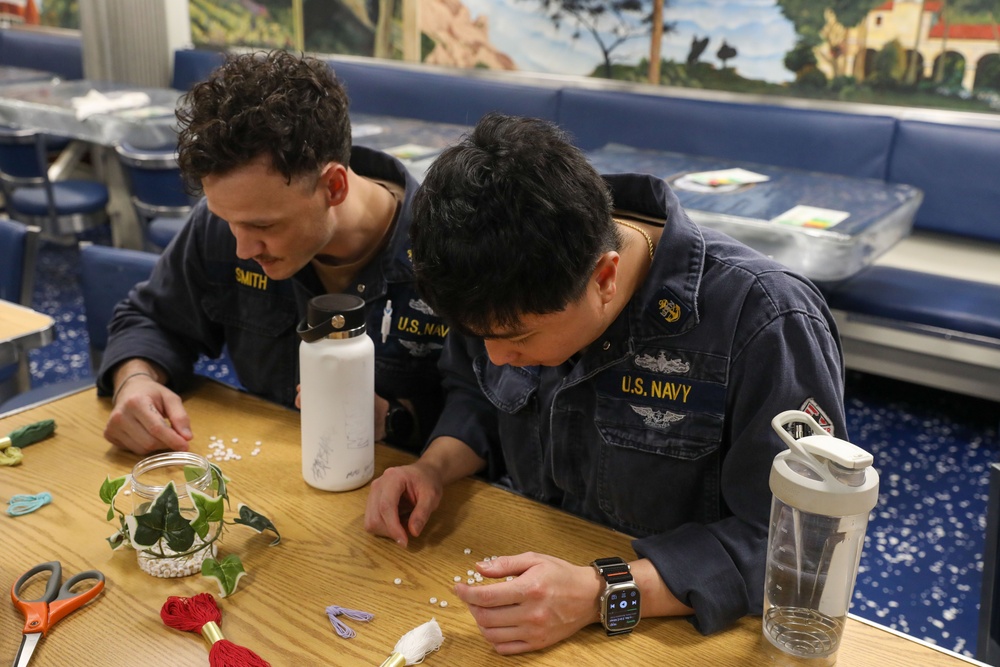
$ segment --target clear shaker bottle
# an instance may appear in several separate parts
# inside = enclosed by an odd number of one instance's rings
[[[775,664],[829,666],[835,664],[852,595],[869,515],[877,502],[879,478],[872,465],[872,455],[857,446],[829,435],[806,413],[794,410],[781,413],[772,420],[772,427],[790,449],[776,455],[770,475],[770,487],[773,495],[767,549],[763,622],[763,648]],[[804,423],[813,433],[796,439],[783,427],[791,423]]]
[[[364,301],[355,295],[327,294],[312,298],[308,303],[306,320],[298,325],[298,333],[302,341],[299,348],[302,455],[302,471],[305,481],[316,488],[331,491],[346,491],[358,488],[370,481],[374,472],[374,344],[366,332]]]

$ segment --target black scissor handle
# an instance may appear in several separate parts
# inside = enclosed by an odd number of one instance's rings
[[[40,601],[51,602],[58,598],[60,594],[60,587],[62,576],[62,569],[60,561],[51,561],[36,565],[23,574],[14,584],[13,591],[15,596],[25,602],[36,602]],[[30,578],[45,571],[51,572],[43,595],[39,598],[32,600],[26,600],[21,597],[21,588]],[[72,579],[75,579],[81,575],[78,575]]]
[[[77,592],[70,590],[76,585],[83,581],[90,580],[95,580],[95,582],[91,587],[95,586],[100,582],[105,582],[105,577],[102,572],[95,570],[90,570],[76,574],[65,582],[58,590],[58,595],[55,599],[68,599],[84,593],[87,591]]]

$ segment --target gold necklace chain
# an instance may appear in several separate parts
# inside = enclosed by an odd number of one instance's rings
[[[644,230],[638,226],[620,219],[614,218],[614,222],[630,228],[640,233],[645,238],[648,248],[650,260],[652,260],[654,256],[654,244],[650,235]]]

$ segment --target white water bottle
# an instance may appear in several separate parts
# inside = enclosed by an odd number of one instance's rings
[[[767,553],[763,623],[764,648],[774,665],[829,667],[835,664],[848,613],[870,512],[877,503],[879,480],[871,454],[846,441],[830,436],[806,413],[794,410],[781,413],[772,420],[772,427],[789,448],[775,456],[769,482],[773,494]],[[804,423],[813,433],[796,440],[784,427],[792,423]]]
[[[312,298],[308,304],[306,320],[298,325],[298,333],[302,341],[299,349],[302,452],[302,472],[307,484],[328,491],[349,491],[365,485],[374,475],[374,344],[366,333],[364,303],[357,295],[327,294]]]

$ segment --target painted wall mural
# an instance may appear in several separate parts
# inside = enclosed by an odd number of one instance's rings
[[[195,43],[219,45],[290,46],[310,51],[394,58],[457,67],[578,75],[686,87],[853,102],[880,103],[1000,113],[1000,0],[190,0]]]
[[[220,48],[235,45],[381,57],[457,67],[590,76],[627,81],[758,94],[1000,113],[1000,0],[188,0],[193,42],[200,47]],[[77,0],[0,0],[0,22],[78,27]]]
[[[16,25],[41,25],[75,29],[79,28],[78,0],[0,0],[0,27],[8,27]]]

